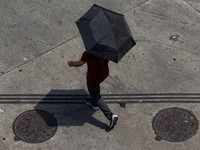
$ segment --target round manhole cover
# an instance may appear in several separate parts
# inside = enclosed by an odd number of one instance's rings
[[[55,117],[53,115],[46,111],[42,110],[30,110],[23,113],[16,118],[13,124],[13,130],[15,134],[16,135],[15,140],[21,140],[25,142],[32,143],[38,143],[43,142],[49,139],[56,133],[57,129],[57,121]]]
[[[154,130],[157,137],[156,136],[156,140],[160,141],[161,139],[166,140],[172,142],[179,142],[187,140],[196,134],[198,130],[198,122],[197,118],[192,112],[192,111],[186,109],[174,107],[175,108],[172,108],[164,109],[157,113],[154,119],[153,118],[152,126]]]

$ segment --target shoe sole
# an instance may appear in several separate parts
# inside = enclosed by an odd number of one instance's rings
[[[117,115],[116,117],[114,117],[113,121],[113,125],[110,126],[110,129],[114,128],[114,127],[117,123],[118,119]]]

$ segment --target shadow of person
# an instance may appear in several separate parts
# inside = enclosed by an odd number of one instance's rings
[[[86,123],[88,123],[105,130],[107,130],[108,125],[100,121],[93,117],[93,115],[95,112],[92,108],[88,107],[84,102],[85,98],[89,97],[86,91],[82,89],[76,89],[74,90],[52,90],[33,108],[36,110],[43,110],[48,112],[52,114],[57,120],[57,125],[60,126],[68,126],[66,127],[75,126],[82,126]],[[51,126],[52,124],[49,123],[49,118],[45,118],[47,117],[41,115],[42,119]]]

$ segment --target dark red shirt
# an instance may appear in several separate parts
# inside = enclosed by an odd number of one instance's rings
[[[86,80],[87,78],[88,82],[95,84],[100,84],[102,82],[108,77],[109,73],[108,63],[109,61],[99,57],[89,54],[85,52],[82,54],[81,61],[86,62],[87,62],[88,69],[87,71],[87,75]]]

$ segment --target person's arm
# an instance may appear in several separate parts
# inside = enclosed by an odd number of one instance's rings
[[[80,60],[78,61],[68,61],[69,68],[70,67],[79,67],[85,64],[87,62],[84,62]]]

